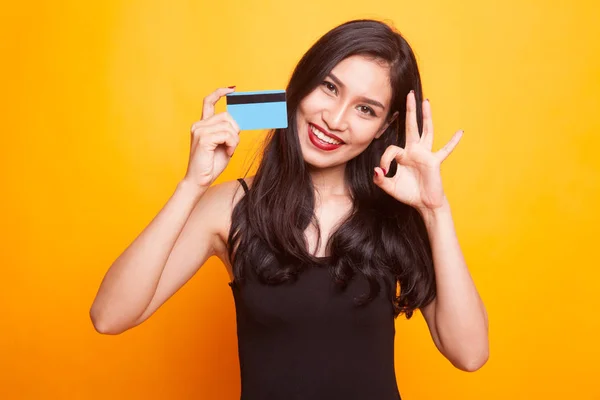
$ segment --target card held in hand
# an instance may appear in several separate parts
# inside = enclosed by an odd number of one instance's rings
[[[287,111],[286,94],[285,90],[270,90],[266,91],[240,92],[234,92],[226,95],[227,111],[233,118],[239,126],[241,130],[255,130],[268,129],[287,128],[288,124],[287,115]]]

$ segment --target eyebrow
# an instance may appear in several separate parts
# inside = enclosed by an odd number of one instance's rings
[[[379,107],[382,109],[385,109],[385,106],[379,102],[375,100],[362,96],[358,99],[368,104]],[[332,73],[329,73],[329,77],[339,86],[343,88],[346,86]]]

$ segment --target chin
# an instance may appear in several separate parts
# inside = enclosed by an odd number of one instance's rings
[[[303,157],[304,161],[310,169],[315,169],[322,170],[334,168],[338,167],[342,165],[345,165],[346,161],[342,161],[336,160],[337,161],[329,160],[325,159],[327,158],[316,156],[307,156],[307,154],[303,152]]]

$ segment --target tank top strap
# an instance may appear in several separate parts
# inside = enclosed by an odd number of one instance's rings
[[[249,190],[247,185],[243,178],[239,178],[236,180],[238,180],[244,189],[245,193],[247,194]]]

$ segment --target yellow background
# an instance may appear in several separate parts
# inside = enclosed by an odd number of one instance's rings
[[[457,371],[436,350],[421,316],[397,322],[396,369],[402,399],[600,399],[598,264],[600,108],[600,7],[596,1],[411,1],[307,0],[291,3],[280,1],[123,1],[91,2],[65,1],[11,2],[0,10],[2,97],[1,218],[2,267],[0,281],[0,399],[236,399],[240,392],[234,306],[225,269],[214,258],[146,323],[117,337],[96,334],[87,313],[106,269],[163,206],[186,171],[190,125],[200,117],[202,98],[218,86],[237,85],[238,90],[283,89],[297,60],[320,35],[345,20],[367,16],[393,22],[413,46],[420,63],[426,96],[431,99],[439,149],[458,128],[466,131],[461,143],[444,165],[443,173],[463,250],[490,315],[491,358],[484,368],[472,374]],[[265,132],[242,132],[241,146],[219,181],[237,178],[245,171]]]

